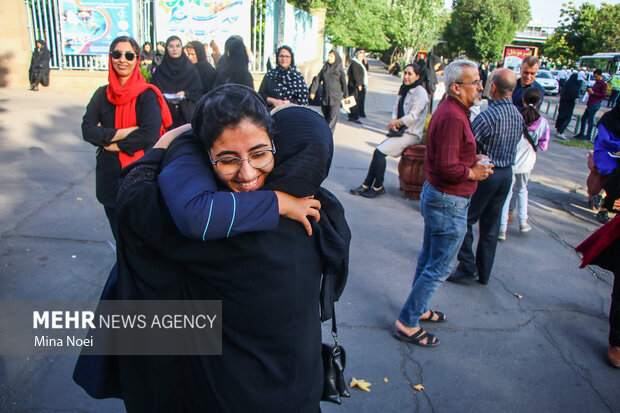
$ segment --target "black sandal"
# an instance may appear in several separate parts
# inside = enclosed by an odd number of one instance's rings
[[[403,332],[397,328],[395,328],[395,336],[398,340],[418,345],[425,347],[434,347],[439,346],[440,342],[438,338],[432,334],[427,332],[422,329],[410,336],[408,336]],[[421,342],[428,337],[426,344]]]
[[[437,311],[429,310],[431,315],[427,318],[423,318],[425,319],[420,318],[419,321],[439,322],[444,322],[448,319],[447,318],[444,313]],[[436,320],[432,319],[437,315],[437,319]]]

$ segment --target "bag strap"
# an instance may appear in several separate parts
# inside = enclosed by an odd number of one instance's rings
[[[534,141],[528,130],[526,125],[524,125],[523,128],[523,132],[526,139],[530,144],[535,152],[537,152],[537,145]]]
[[[335,304],[332,300],[332,336],[334,340],[335,344],[335,347],[338,347],[338,337],[337,330],[336,317],[335,308]]]

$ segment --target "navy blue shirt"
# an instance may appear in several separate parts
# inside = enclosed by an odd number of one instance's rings
[[[544,99],[545,94],[545,90],[543,86],[536,81],[535,81],[529,85],[525,86],[521,86],[521,79],[517,79],[517,83],[512,95],[512,101],[515,106],[519,109],[524,108],[523,101],[523,96],[526,90],[530,87],[534,87],[538,88],[541,92],[541,100],[538,106],[537,104],[537,109],[540,109],[542,103]]]
[[[507,167],[513,165],[516,157],[516,148],[523,134],[524,126],[524,121],[522,116],[518,110],[512,103],[510,98],[503,98],[489,103],[489,108],[482,112],[476,117],[472,123],[472,129],[475,138],[479,146],[484,154],[488,155],[495,167]]]
[[[189,153],[177,157],[163,168],[158,177],[158,183],[163,197],[172,217],[182,234],[189,238],[207,240],[224,238],[251,231],[273,230],[278,227],[279,219],[278,201],[274,191],[233,192],[221,191],[218,187],[213,172],[206,163],[204,157],[197,153]]]

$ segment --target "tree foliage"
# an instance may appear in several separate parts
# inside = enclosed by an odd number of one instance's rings
[[[352,47],[361,47],[371,50],[382,50],[388,48],[390,44],[384,29],[384,22],[388,10],[386,2],[373,0],[325,0],[326,12],[326,26],[325,31],[333,44]]]
[[[453,11],[444,32],[444,38],[448,43],[449,48],[454,51],[464,51],[469,58],[480,61],[490,61],[499,59],[503,51],[503,46],[512,42],[517,31],[523,29],[531,18],[530,9],[528,0],[453,0]]]
[[[423,44],[425,48],[429,48],[435,44],[439,38],[442,19],[444,0],[394,0],[388,10],[387,17],[385,20],[385,29],[392,45],[404,52],[406,61],[408,61],[414,51],[419,49]]]
[[[612,5],[603,3],[599,9],[589,3],[584,3],[578,8],[572,3],[563,4],[560,17],[559,26],[552,37],[547,40],[545,53],[550,57],[557,58],[567,57],[575,60],[584,55],[589,55],[599,52],[614,52],[620,49],[620,4]]]

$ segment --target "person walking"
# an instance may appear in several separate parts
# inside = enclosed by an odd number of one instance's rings
[[[138,62],[140,50],[138,43],[132,38],[123,36],[114,39],[110,47],[108,80],[109,84],[101,87],[95,92],[86,109],[82,124],[82,132],[84,140],[97,147],[96,184],[96,197],[104,207],[114,238],[118,241],[118,233],[116,211],[119,178],[122,169],[138,159],[155,144],[158,138],[173,121],[165,101],[159,89],[147,83],[140,71]]]
[[[600,108],[603,100],[605,99],[607,91],[607,84],[603,81],[602,72],[599,68],[594,71],[595,83],[592,88],[588,87],[586,91],[589,95],[586,105],[586,109],[582,117],[579,134],[575,135],[574,139],[579,139],[590,140],[592,131],[594,126],[594,117],[596,113]],[[587,124],[587,132],[585,135],[586,129]]]
[[[348,115],[348,120],[358,124],[362,124],[360,118],[363,113],[365,118],[365,103],[366,89],[368,85],[368,79],[367,70],[363,62],[364,56],[364,49],[358,49],[351,61],[347,71],[348,81],[347,85],[348,91],[348,95],[355,97],[356,105],[350,108],[350,112]]]
[[[535,88],[529,88],[524,94],[524,107],[520,112],[524,119],[528,135],[524,133],[517,146],[517,154],[512,170],[513,176],[508,196],[503,206],[498,240],[503,242],[506,238],[506,234],[509,217],[513,216],[518,201],[519,232],[529,232],[531,228],[527,221],[528,217],[528,191],[527,186],[531,172],[535,164],[538,150],[547,151],[550,133],[548,122],[536,108],[541,98],[541,92]],[[513,196],[516,192],[517,197]]]
[[[346,76],[344,72],[341,59],[338,53],[333,49],[329,52],[327,61],[313,81],[310,88],[310,99],[314,100],[319,87],[323,87],[321,107],[323,115],[333,133],[334,133],[338,118],[339,109],[343,98],[347,92],[347,83]]]
[[[50,60],[50,53],[46,46],[45,41],[38,39],[35,44],[35,48],[32,53],[29,71],[30,90],[34,91],[38,91],[38,85],[49,86],[49,78],[50,70],[49,66]]]
[[[555,123],[556,135],[559,139],[565,140],[569,139],[563,134],[569,125],[572,118],[575,105],[575,102],[579,95],[579,91],[580,87],[577,73],[573,73],[566,82],[560,93],[558,116]]]
[[[477,116],[472,123],[472,129],[480,152],[489,156],[491,162],[494,166],[494,174],[488,179],[480,183],[472,197],[467,216],[467,232],[458,253],[459,264],[448,280],[454,281],[463,278],[474,278],[478,275],[478,282],[484,285],[488,284],[495,256],[495,252],[498,240],[501,212],[512,182],[512,169],[515,159],[517,145],[524,131],[524,119],[511,101],[516,83],[514,73],[509,69],[503,69],[494,74],[491,92],[493,99],[488,108]],[[479,238],[475,256],[473,250],[473,225],[479,222]]]
[[[350,190],[352,194],[372,198],[386,193],[383,184],[386,167],[386,156],[399,157],[406,147],[420,142],[422,138],[426,116],[428,112],[428,98],[420,77],[423,69],[415,63],[406,65],[403,76],[403,83],[400,88],[393,110],[392,119],[387,126],[388,131],[387,138],[376,148],[365,180],[360,186]]]
[[[518,79],[512,95],[513,104],[519,109],[523,108],[523,95],[526,89],[530,87],[536,87],[542,92],[543,100],[541,100],[541,105],[544,98],[545,88],[535,80],[539,69],[539,61],[537,57],[530,54],[523,59],[520,70],[520,78]],[[537,108],[540,109],[540,105]]]
[[[252,75],[249,70],[249,60],[245,45],[241,37],[234,35],[227,39],[225,43],[225,51],[216,68],[216,74],[213,88],[226,84],[233,83],[244,85],[254,90],[254,81]]]
[[[471,195],[476,191],[477,182],[486,179],[492,172],[492,164],[485,164],[488,158],[476,154],[476,144],[469,120],[470,109],[482,90],[476,62],[457,60],[447,66],[444,75],[447,97],[438,107],[432,117],[428,128],[425,161],[427,176],[421,195],[420,210],[424,220],[424,241],[419,257],[411,291],[395,323],[394,335],[398,340],[432,348],[440,344],[439,339],[419,326],[420,321],[441,322],[448,318],[442,313],[430,310],[429,303],[438,286],[448,277],[466,231],[467,213]]]

